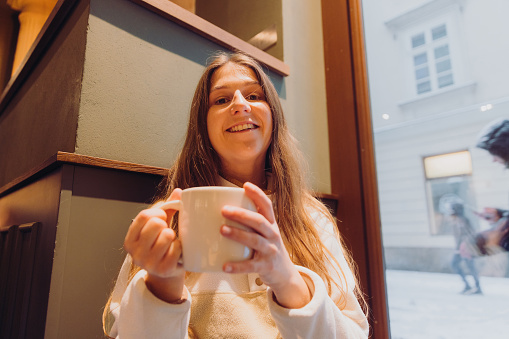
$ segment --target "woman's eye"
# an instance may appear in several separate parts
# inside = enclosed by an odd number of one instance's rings
[[[247,100],[251,100],[255,101],[256,100],[260,100],[260,96],[256,94],[251,94],[246,97]]]
[[[225,98],[220,98],[216,100],[215,103],[215,104],[220,105],[225,104],[229,101]]]

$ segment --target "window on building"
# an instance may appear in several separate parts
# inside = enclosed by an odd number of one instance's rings
[[[470,151],[466,150],[465,151],[455,152],[425,157],[423,160],[430,217],[430,234],[437,235],[452,234],[451,216],[452,212],[452,206],[457,203],[468,206],[474,206],[473,196],[471,186],[472,164]],[[471,214],[471,211],[467,211],[466,214]]]
[[[446,24],[444,23],[414,35],[410,38],[411,42],[414,72],[415,72],[416,94],[422,94],[453,85],[454,81],[452,65]]]

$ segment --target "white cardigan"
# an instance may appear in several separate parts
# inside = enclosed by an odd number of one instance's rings
[[[326,285],[317,274],[303,267],[296,266],[305,279],[312,294],[312,299],[307,305],[299,309],[287,309],[274,302],[272,290],[263,284],[256,274],[191,273],[184,283],[188,293],[188,299],[181,304],[169,304],[155,297],[147,288],[144,281],[146,271],[140,270],[128,284],[128,274],[131,263],[131,256],[127,256],[119,275],[112,297],[110,309],[114,322],[109,332],[111,337],[123,339],[158,338],[307,338],[367,338],[369,329],[367,320],[353,292],[354,284],[353,276],[345,260],[342,249],[334,233],[333,224],[320,213],[314,211],[313,216],[322,241],[339,263],[347,281],[332,274],[339,286],[346,291],[346,304],[343,309],[339,309],[340,292],[333,284],[331,296],[328,295]],[[232,186],[228,181],[225,185]]]

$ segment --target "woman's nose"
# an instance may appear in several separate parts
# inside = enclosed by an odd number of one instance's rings
[[[249,112],[251,111],[251,107],[249,103],[244,97],[240,91],[241,90],[236,90],[233,97],[232,102],[232,106],[231,110],[233,114],[235,114],[241,112]]]

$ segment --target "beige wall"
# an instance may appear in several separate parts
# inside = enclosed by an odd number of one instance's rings
[[[76,146],[76,153],[163,167],[169,167],[182,143],[187,123],[189,106],[194,89],[208,56],[220,47],[217,45],[128,1],[116,0],[103,1],[92,0],[91,4]],[[277,75],[271,74],[280,93],[289,123],[309,161],[313,187],[320,192],[330,192],[330,181],[323,58],[320,3],[302,0],[296,1],[284,0],[283,4],[284,44],[285,62],[290,66],[291,74],[283,80]]]
[[[283,104],[290,127],[300,144],[300,148],[304,153],[309,163],[310,177],[313,188],[322,193],[330,193],[331,182],[330,177],[329,146],[328,135],[323,46],[321,7],[320,1],[296,0],[283,0],[284,49],[285,61],[290,67],[290,74],[286,79],[286,99]]]

